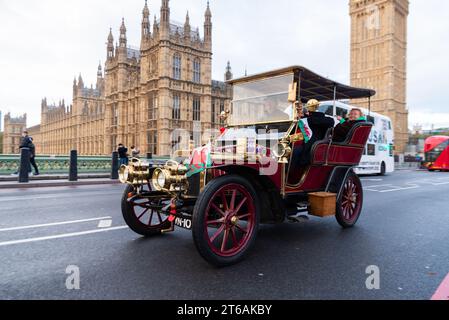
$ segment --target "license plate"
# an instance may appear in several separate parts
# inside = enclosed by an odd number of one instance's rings
[[[177,217],[174,222],[176,226],[177,226],[184,229],[191,230],[192,228],[192,220],[190,219],[185,218]]]

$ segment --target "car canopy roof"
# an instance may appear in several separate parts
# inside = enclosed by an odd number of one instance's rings
[[[232,85],[240,83],[249,82],[265,78],[292,73],[295,75],[295,79],[300,79],[300,92],[301,100],[305,102],[311,99],[316,99],[321,101],[332,100],[356,99],[363,98],[369,98],[375,95],[377,91],[370,89],[353,87],[339,83],[328,78],[321,76],[306,68],[301,66],[294,66],[286,68],[280,69],[241,78],[230,80],[226,82]]]

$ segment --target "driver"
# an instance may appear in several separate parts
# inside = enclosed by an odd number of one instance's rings
[[[310,164],[310,153],[313,145],[316,142],[324,139],[326,134],[329,129],[334,127],[335,123],[334,119],[325,115],[323,112],[317,111],[320,105],[319,101],[315,99],[311,99],[306,103],[305,119],[312,133],[311,137],[300,151],[301,155],[295,155],[300,158],[295,165],[304,166]]]
[[[279,121],[288,120],[290,119],[289,115],[281,110],[282,103],[279,98],[275,97],[267,97],[263,103],[263,111],[259,118],[258,122],[273,121]]]

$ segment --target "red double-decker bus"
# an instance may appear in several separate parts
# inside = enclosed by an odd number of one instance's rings
[[[445,171],[449,171],[449,136],[434,136],[426,139],[424,153],[425,151],[425,164],[427,168],[431,171],[440,170]]]

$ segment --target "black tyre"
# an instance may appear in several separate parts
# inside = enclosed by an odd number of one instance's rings
[[[386,166],[385,162],[382,162],[380,171],[379,175],[381,176],[385,176],[386,174]]]
[[[337,207],[336,218],[338,223],[344,228],[349,228],[354,226],[357,222],[359,218],[362,211],[363,205],[363,190],[361,182],[358,176],[354,172],[350,172],[345,181],[343,185],[343,189],[337,202]]]
[[[254,188],[250,182],[241,176],[229,175],[217,178],[209,183],[199,197],[194,209],[192,227],[193,239],[197,249],[201,256],[208,262],[217,267],[223,267],[235,264],[243,260],[250,251],[254,244],[256,239],[260,220],[260,206],[258,197]]]
[[[171,228],[171,224],[168,220],[168,217],[160,213],[159,211],[148,208],[149,205],[159,205],[163,200],[157,200],[157,201],[146,199],[137,200],[131,203],[128,200],[131,196],[135,194],[135,189],[132,185],[128,185],[125,189],[123,194],[121,207],[123,217],[127,225],[136,233],[147,237],[161,234],[161,231]]]

